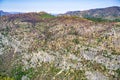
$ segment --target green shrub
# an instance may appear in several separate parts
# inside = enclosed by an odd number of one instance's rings
[[[90,17],[85,17],[86,19],[91,20],[95,22],[110,22],[110,20],[100,18]]]
[[[14,80],[16,79],[5,76],[3,77],[4,76],[0,76],[0,80]]]
[[[35,73],[33,68],[28,68],[30,69],[24,70],[23,71],[22,66],[21,66],[14,68],[12,71],[12,75],[15,79],[16,80],[21,80],[22,77],[27,75],[27,77],[31,79],[33,76],[34,78],[34,73]]]
[[[73,39],[73,41],[75,44],[79,44],[79,42],[80,44],[79,39],[75,38],[77,39]]]
[[[120,78],[120,68],[116,70],[117,73]]]

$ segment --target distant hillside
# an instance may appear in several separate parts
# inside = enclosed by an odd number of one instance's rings
[[[82,11],[70,11],[62,15],[76,16],[81,17],[91,17],[100,18],[113,20],[114,19],[120,19],[120,7],[116,6],[112,6],[114,7],[101,8],[97,9],[93,9]]]
[[[13,14],[18,14],[22,12],[6,12],[2,10],[0,10],[0,16],[8,15]]]
[[[0,16],[7,15],[11,14],[10,13],[2,11],[1,9],[0,12]]]

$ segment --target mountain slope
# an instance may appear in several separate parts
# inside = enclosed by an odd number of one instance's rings
[[[94,17],[98,18],[111,19],[109,20],[116,19],[120,19],[120,7],[114,6],[112,7],[103,8],[97,9],[93,9],[82,11],[70,11],[64,14],[64,15],[68,15],[82,17]]]
[[[44,12],[39,12],[41,13],[29,13],[19,14],[4,16],[1,17],[0,32],[0,80],[13,80],[119,80],[120,78],[120,27],[120,23],[118,22],[105,22],[97,23],[93,21],[82,18],[70,16],[64,16],[56,17]]]

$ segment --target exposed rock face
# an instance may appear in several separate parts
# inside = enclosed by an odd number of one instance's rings
[[[120,46],[119,48],[120,40],[119,42],[120,36],[120,24],[116,22],[105,22],[97,23],[83,18],[67,16],[55,17],[45,13],[28,13],[26,14],[21,14],[9,16],[4,16],[0,19],[2,19],[0,26],[0,65],[1,63],[0,70],[0,75],[2,75],[12,77],[17,80],[49,80],[53,79],[58,80],[87,80],[85,79],[92,80],[119,80],[120,70]],[[29,20],[34,20],[36,24],[33,26]],[[22,21],[25,20],[27,21]]]
[[[87,71],[86,74],[88,80],[109,80],[109,78],[104,76],[104,75],[98,72],[93,72]]]

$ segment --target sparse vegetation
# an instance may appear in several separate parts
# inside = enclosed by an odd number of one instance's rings
[[[116,70],[117,73],[120,79],[120,68]]]
[[[44,14],[39,17],[44,18],[46,19],[47,18],[55,18],[55,16],[48,14]]]
[[[39,13],[28,13],[5,16],[2,16],[1,19],[3,19],[0,26],[0,74],[1,72],[0,80],[55,80],[88,80],[88,75],[85,75],[89,72],[92,72],[88,74],[90,74],[94,77],[101,77],[101,76],[106,79],[110,79],[111,78],[117,80],[119,77],[119,68],[120,64],[119,60],[120,54],[119,48],[120,49],[119,45],[120,43],[119,38],[120,30],[119,26],[119,22],[106,20],[106,19],[99,18],[89,17],[87,19],[74,16],[62,16],[56,17],[47,13],[43,12]],[[99,73],[97,74],[92,74],[94,72]],[[5,73],[5,76],[1,75]],[[118,74],[118,76],[115,75]]]

